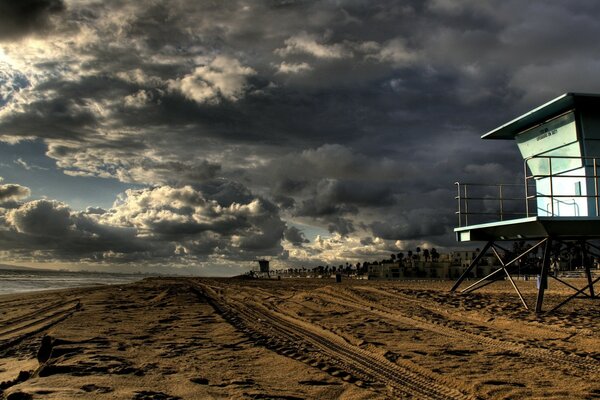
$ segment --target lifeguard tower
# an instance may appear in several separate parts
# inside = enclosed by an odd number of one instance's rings
[[[257,277],[261,278],[270,278],[270,268],[269,264],[270,264],[269,260],[265,259],[258,259],[257,261],[259,265],[259,269],[256,274]]]
[[[515,140],[524,160],[524,175],[522,183],[498,184],[457,183],[458,227],[454,229],[458,242],[482,241],[486,244],[450,290],[455,291],[471,273],[485,254],[493,253],[501,263],[499,268],[461,291],[470,292],[481,288],[504,276],[510,281],[525,308],[530,309],[510,274],[522,260],[542,248],[544,253],[538,266],[538,289],[535,311],[540,313],[549,276],[575,292],[551,310],[557,309],[579,295],[595,300],[594,286],[600,279],[592,276],[592,266],[600,248],[593,241],[600,238],[600,205],[598,168],[600,164],[600,95],[567,93],[483,135],[481,139]],[[587,282],[583,288],[578,288],[548,271],[566,251],[576,256]],[[516,252],[505,249],[501,243],[506,241],[525,241],[531,244]]]

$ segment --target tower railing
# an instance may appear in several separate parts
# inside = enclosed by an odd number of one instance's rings
[[[469,225],[469,218],[473,222],[479,223],[484,222],[501,221],[509,219],[513,219],[526,216],[526,211],[523,205],[525,197],[522,191],[523,185],[514,183],[500,183],[496,184],[482,183],[467,183],[455,182],[457,193],[456,197],[458,209],[455,214],[458,216],[458,226],[460,227]],[[515,193],[515,189],[521,192]]]
[[[573,206],[573,216],[600,216],[599,211],[600,196],[598,190],[600,185],[598,171],[600,164],[599,158],[593,157],[561,156],[547,156],[539,155],[530,157],[524,160],[524,167],[526,204],[526,213],[528,217],[539,215],[540,205],[539,199],[548,200],[543,208],[545,216],[558,217],[564,216],[557,210],[561,205]],[[573,193],[565,193],[561,186],[566,180],[574,184]],[[547,180],[548,192],[539,192],[537,181]],[[585,215],[581,215],[580,207],[585,204],[588,211]],[[536,203],[535,213],[531,209],[530,202]],[[533,168],[546,173],[532,173]],[[529,190],[534,187],[533,193]],[[538,164],[534,168],[532,164]]]
[[[600,158],[590,157],[558,156],[546,156],[540,155],[530,157],[524,160],[524,172],[523,183],[471,183],[455,182],[456,191],[458,226],[461,227],[476,223],[494,222],[536,216],[563,217],[600,217],[600,197],[599,193],[600,179],[598,172],[600,165]],[[572,187],[565,189],[571,183]]]

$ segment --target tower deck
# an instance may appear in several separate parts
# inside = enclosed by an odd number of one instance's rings
[[[537,240],[548,237],[565,240],[589,239],[600,238],[600,217],[547,217],[533,216],[531,217],[486,223],[460,227],[454,229],[456,236],[458,242],[473,241],[524,240]]]

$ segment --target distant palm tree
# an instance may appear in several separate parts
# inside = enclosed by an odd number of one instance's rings
[[[402,265],[404,262],[404,253],[401,252],[397,254],[397,258]]]
[[[424,249],[423,252],[423,256],[426,262],[428,261],[430,257],[430,253],[428,249]]]
[[[439,254],[435,248],[432,248],[431,251],[431,256],[433,261],[437,261],[438,260],[440,255]]]

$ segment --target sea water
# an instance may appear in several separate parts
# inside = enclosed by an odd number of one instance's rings
[[[143,279],[146,275],[136,274],[102,273],[37,270],[33,269],[29,270],[8,270],[0,269],[0,295],[14,293],[67,288],[128,283]]]

